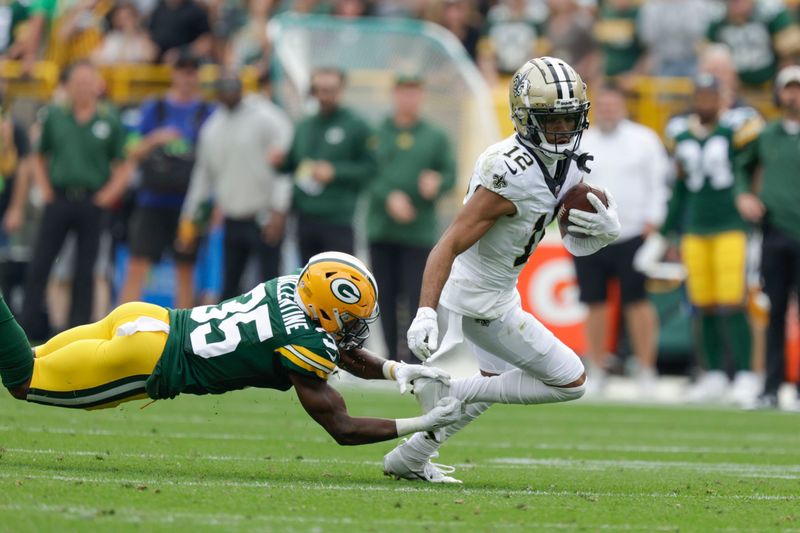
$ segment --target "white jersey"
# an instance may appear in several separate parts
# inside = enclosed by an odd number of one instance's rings
[[[465,205],[480,185],[502,196],[516,205],[516,214],[506,217],[502,217],[471,247],[456,258],[440,300],[442,305],[465,316],[484,319],[496,319],[520,301],[516,286],[519,274],[545,233],[545,229],[554,217],[556,208],[566,191],[581,181],[582,175],[575,164],[568,160],[559,161],[551,177],[545,164],[513,134],[502,141],[491,146],[479,157],[470,180],[468,192],[464,201]]]

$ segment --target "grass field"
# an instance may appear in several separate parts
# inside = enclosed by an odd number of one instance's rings
[[[276,531],[731,531],[800,531],[800,414],[580,404],[538,406],[497,406],[448,444],[439,460],[457,466],[463,486],[434,486],[383,477],[380,460],[393,443],[348,448],[338,447],[302,410],[293,393],[250,390],[217,397],[184,397],[139,409],[146,402],[137,402],[112,410],[85,412],[24,404],[5,396],[0,399],[0,531],[204,531],[213,529]],[[412,399],[369,390],[348,389],[343,392],[353,414],[383,416],[411,416],[417,409]]]

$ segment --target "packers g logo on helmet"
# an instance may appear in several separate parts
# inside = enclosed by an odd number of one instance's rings
[[[352,281],[338,277],[331,282],[331,289],[335,297],[345,303],[350,304],[357,303],[361,297],[361,294],[356,285]]]
[[[299,275],[297,287],[297,297],[302,308],[327,332],[335,337],[339,346],[346,349],[360,346],[369,335],[369,324],[377,319],[379,311],[377,302],[378,294],[377,284],[372,274],[362,262],[351,255],[338,252],[325,252],[312,257]]]
[[[574,151],[578,148],[583,131],[588,127],[588,112],[590,105],[587,97],[586,86],[578,73],[563,60],[551,57],[540,57],[529,60],[514,74],[509,89],[509,101],[512,121],[517,134],[536,148],[550,155],[563,156],[566,150]],[[567,142],[557,142],[562,137],[569,138]],[[555,123],[561,123],[560,127],[554,128]]]

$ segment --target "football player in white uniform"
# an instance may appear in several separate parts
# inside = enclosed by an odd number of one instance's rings
[[[574,400],[584,395],[586,375],[580,358],[522,307],[516,287],[518,276],[543,234],[565,192],[581,181],[588,155],[577,152],[583,131],[587,128],[589,103],[584,82],[573,68],[558,58],[542,57],[530,60],[514,74],[510,88],[510,105],[515,134],[488,148],[477,160],[462,209],[429,255],[425,269],[418,312],[407,333],[409,349],[424,361],[441,345],[437,357],[465,339],[477,358],[482,374],[467,379],[451,380],[449,387],[433,380],[416,380],[415,393],[424,409],[430,409],[440,397],[453,396],[467,404],[461,420],[433,434],[418,433],[384,456],[384,471],[394,477],[439,482],[460,482],[449,475],[453,468],[431,463],[441,443],[484,412],[492,403],[535,404]],[[607,191],[608,208],[594,194],[587,195],[598,213],[570,210],[570,233],[581,234],[580,238],[567,234],[562,241],[572,255],[588,255],[616,240],[620,227],[613,199]]]

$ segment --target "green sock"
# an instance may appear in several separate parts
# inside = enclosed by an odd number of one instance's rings
[[[701,343],[703,354],[706,360],[707,370],[722,370],[722,347],[721,338],[719,331],[718,317],[713,314],[703,314],[701,317]]]
[[[725,324],[737,371],[742,370],[750,370],[751,366],[752,334],[745,310],[737,310],[724,317]]]
[[[34,361],[31,347],[24,332],[13,316],[4,299],[0,295],[0,376],[5,387],[12,388],[23,384],[29,380],[33,373],[33,367]]]

